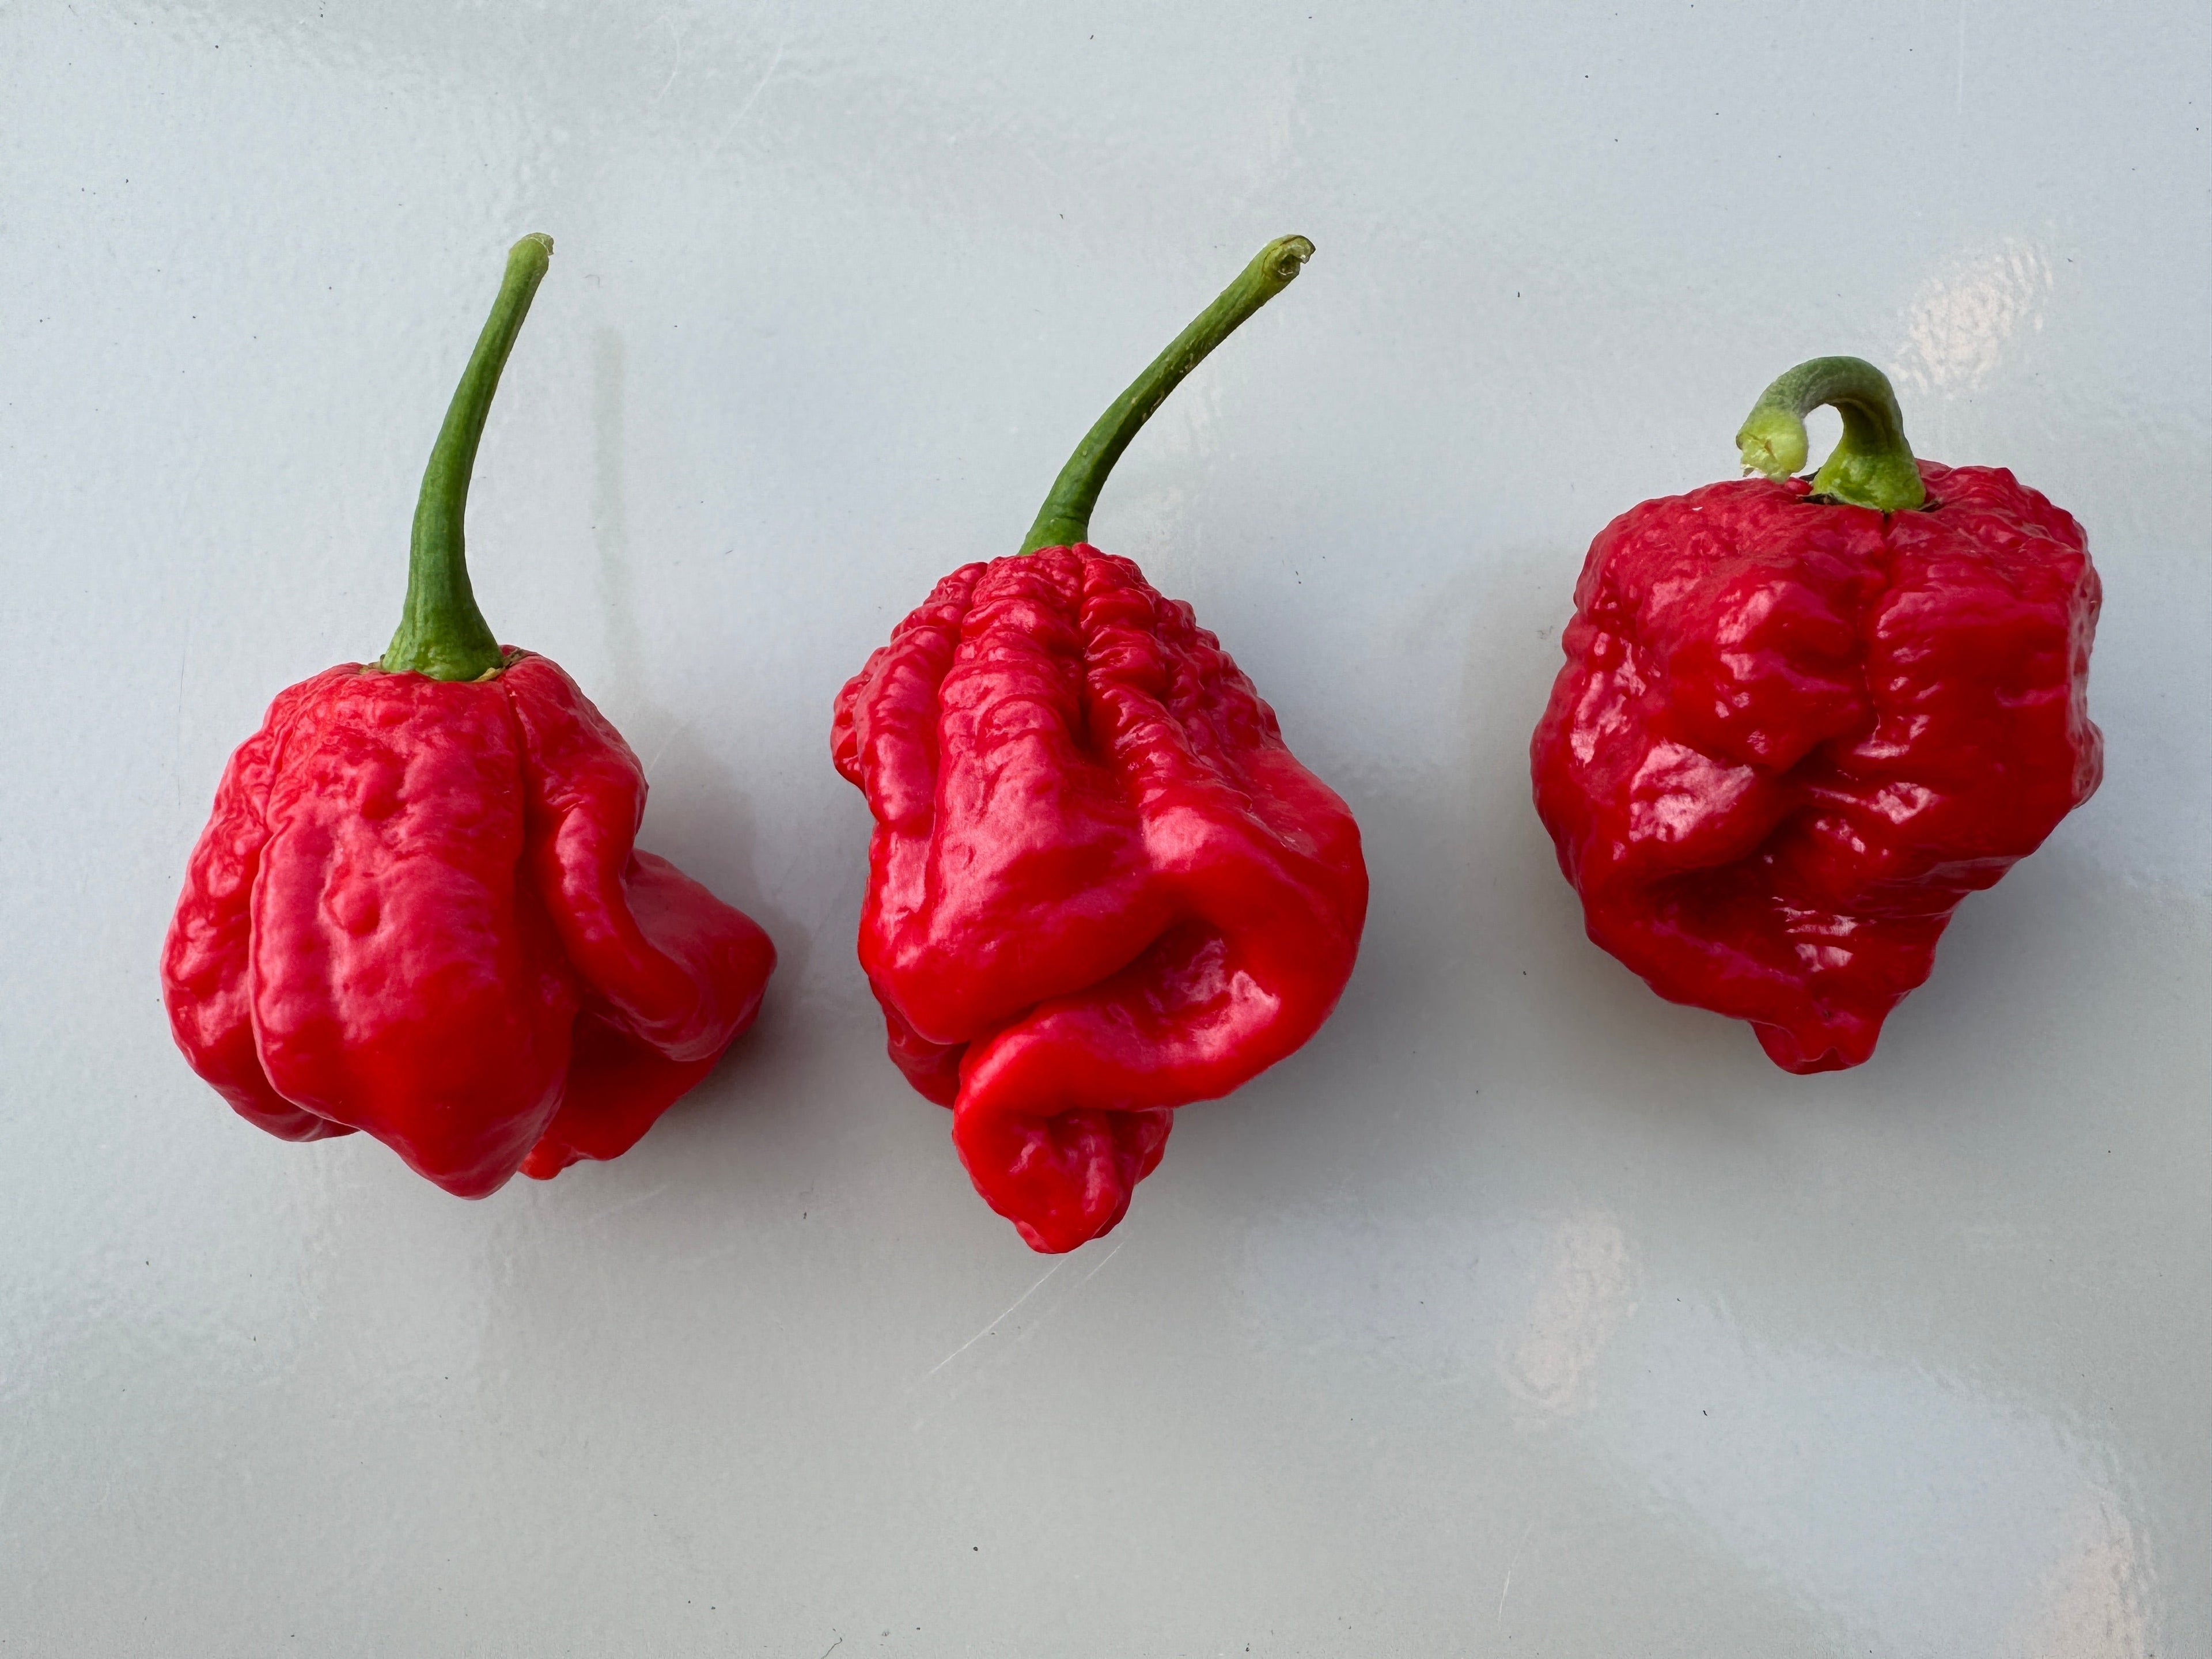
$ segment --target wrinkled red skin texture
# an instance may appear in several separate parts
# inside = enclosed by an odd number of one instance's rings
[[[1113,1229],[1162,1154],[1176,1106],[1225,1095],[1304,1044],[1331,1012],[1353,967],[1368,893],[1358,829],[1346,804],[1291,757],[1269,708],[1184,603],[1162,599],[1133,563],[1084,544],[963,566],[942,581],[839,695],[831,746],[838,770],[866,794],[876,820],[858,952],[886,1018],[890,1055],[921,1093],[952,1109],[954,1144],[978,1191],[1038,1251],[1067,1251]]]
[[[2103,740],[2086,713],[2087,674],[2101,590],[2076,521],[2003,470],[1921,463],[1929,506],[1894,514],[1809,500],[1805,480],[1730,482],[1638,506],[1607,526],[1590,547],[1563,642],[1567,659],[1531,744],[1535,801],[1568,878],[1582,894],[1589,935],[1668,999],[1747,1020],[1775,1063],[1801,1074],[1856,1066],[1869,1057],[1889,1010],[1929,975],[1938,939],[1962,897],[1992,884],[2098,787]]]
[[[756,1015],[775,952],[760,928],[664,860],[632,847],[647,793],[641,768],[621,738],[556,664],[508,647],[505,669],[488,681],[456,683],[344,664],[284,691],[230,762],[194,854],[161,958],[164,994],[176,1041],[195,1071],[251,1122],[292,1141],[367,1131],[443,1188],[466,1198],[489,1194],[519,1170],[546,1179],[577,1159],[617,1158],[707,1071]]]

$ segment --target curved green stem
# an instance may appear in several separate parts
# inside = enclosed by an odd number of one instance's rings
[[[532,233],[511,248],[501,289],[453,398],[424,473],[413,524],[408,585],[401,623],[380,662],[386,672],[412,672],[446,681],[484,678],[502,666],[501,647],[475,602],[465,564],[464,517],[476,453],[501,374],[548,264],[553,244],[550,236]]]
[[[1245,320],[1294,280],[1315,249],[1309,240],[1294,234],[1270,242],[1210,306],[1164,349],[1095,423],[1062,469],[1019,550],[1025,555],[1045,547],[1078,544],[1087,540],[1090,519],[1104,480],[1133,438],[1181,380]]]
[[[1779,481],[1793,475],[1808,459],[1804,415],[1822,404],[1833,405],[1843,417],[1843,438],[1812,480],[1814,493],[1842,502],[1890,512],[1917,508],[1924,503],[1925,491],[1903,428],[1902,417],[1893,388],[1881,371],[1860,358],[1837,356],[1810,360],[1785,373],[1766,389],[1736,436],[1744,467]]]

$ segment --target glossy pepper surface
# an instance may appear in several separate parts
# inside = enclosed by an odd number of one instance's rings
[[[896,630],[838,696],[831,744],[839,772],[865,793],[875,819],[858,951],[885,1018],[890,1055],[920,1093],[953,1109],[953,1141],[978,1191],[1038,1251],[1066,1251],[1111,1230],[1162,1155],[1177,1106],[1226,1094],[1304,1043],[1334,1008],[1353,966],[1368,892],[1357,826],[1345,804],[1291,757],[1269,708],[1186,604],[1161,597],[1132,562],[1102,552],[1085,539],[1100,483],[1132,436],[1190,367],[1296,275],[1311,246],[1296,237],[1273,243],[1108,411],[1074,454],[1018,555],[956,569]]]
[[[2087,676],[2101,589],[2077,523],[2006,470],[1915,461],[1887,380],[1856,358],[1802,364],[1770,387],[1738,436],[1746,466],[1766,475],[1640,504],[1607,526],[1589,548],[1563,641],[1566,658],[1531,746],[1536,806],[1583,904],[1589,935],[1669,999],[1748,1020],[1773,1061],[1796,1073],[1838,1069],[1868,1059],[1890,1009],[1929,976],[1939,938],[1964,896],[1990,886],[2094,791],[2101,777],[2101,736],[2086,713]],[[1844,415],[1843,441],[1814,478],[1790,477],[1806,459],[1803,414],[1826,402]]]
[[[501,292],[433,453],[416,516],[405,620],[380,663],[340,665],[283,692],[230,762],[191,860],[161,963],[171,1029],[191,1065],[245,1118],[283,1139],[304,1141],[365,1130],[449,1192],[481,1197],[520,1170],[547,1178],[576,1159],[618,1157],[705,1073],[756,1014],[775,954],[761,929],[663,860],[634,848],[647,788],[636,757],[566,674],[546,658],[496,644],[476,607],[465,566],[462,522],[469,476],[493,390],[550,252],[550,240],[533,236],[515,246]]]

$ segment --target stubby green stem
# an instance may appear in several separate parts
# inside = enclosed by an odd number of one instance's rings
[[[1237,278],[1152,363],[1095,423],[1060,471],[1019,550],[1024,556],[1046,547],[1078,544],[1087,540],[1090,519],[1106,477],[1133,438],[1180,381],[1237,327],[1295,279],[1315,250],[1307,238],[1293,235],[1278,239],[1265,246]]]
[[[1736,437],[1744,466],[1778,481],[1792,476],[1808,459],[1804,415],[1822,404],[1834,406],[1843,417],[1842,439],[1813,479],[1814,492],[1841,502],[1891,512],[1920,507],[1926,494],[1903,428],[1901,413],[1891,385],[1880,370],[1860,358],[1838,356],[1810,360],[1790,369],[1766,388]]]
[[[380,662],[386,672],[415,672],[441,681],[484,678],[502,666],[500,646],[477,605],[466,568],[464,519],[474,461],[494,394],[515,338],[549,264],[553,245],[550,236],[532,233],[512,246],[500,291],[451,403],[422,478],[412,531],[408,586],[401,623]]]

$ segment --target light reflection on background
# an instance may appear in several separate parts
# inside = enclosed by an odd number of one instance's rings
[[[1382,1361],[1451,1391],[1474,1435],[1521,1434],[1542,1455],[1565,1432],[1568,1455],[1609,1488],[1620,1511],[1660,1520],[1802,1605],[1850,1652],[1972,1659],[2145,1659],[2154,1654],[2152,1569],[2110,1452],[2083,1429],[1984,1379],[1929,1369],[1887,1353],[1766,1340],[1704,1286],[1653,1276],[1620,1216],[1591,1206],[1559,1214],[1504,1218],[1475,1234],[1440,1238],[1437,1227],[1345,1224],[1332,1234],[1310,1218],[1261,1231],[1252,1250],[1251,1316],[1270,1337],[1355,1370]],[[1355,1397],[1368,1386],[1339,1373]]]
[[[2016,235],[1955,256],[1924,283],[1911,302],[1906,319],[1906,342],[1893,371],[1900,393],[1958,394],[1972,391],[1985,384],[2004,362],[2008,347],[2023,331],[2040,331],[2053,283],[2052,260],[2036,243]]]

